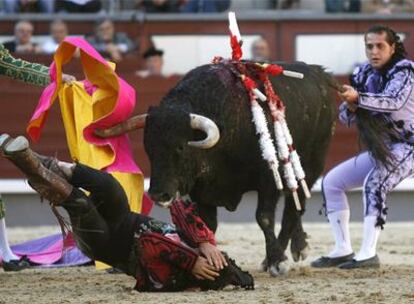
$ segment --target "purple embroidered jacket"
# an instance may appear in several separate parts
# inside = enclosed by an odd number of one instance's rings
[[[378,113],[383,113],[388,116],[393,123],[399,133],[404,140],[414,143],[414,62],[404,59],[399,61],[386,72],[381,74],[380,72],[372,68],[370,64],[366,63],[356,68],[351,77],[351,85],[359,92],[358,107],[363,108]],[[346,103],[344,102],[340,105],[339,112],[340,121],[346,124],[354,123],[355,115],[347,110]]]

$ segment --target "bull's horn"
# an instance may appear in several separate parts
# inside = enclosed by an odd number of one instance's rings
[[[146,118],[149,114],[143,114],[135,116],[134,116],[125,121],[114,126],[106,129],[95,129],[94,134],[98,136],[103,138],[112,137],[118,136],[131,131],[137,129],[143,128],[145,125]]]
[[[220,133],[218,128],[216,124],[210,119],[206,117],[200,115],[194,114],[190,114],[191,126],[193,129],[197,129],[202,131],[206,133],[207,137],[203,140],[197,141],[189,141],[188,144],[190,146],[203,149],[208,149],[212,147],[217,143],[220,138]]]

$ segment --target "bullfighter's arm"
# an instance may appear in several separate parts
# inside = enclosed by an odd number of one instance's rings
[[[49,68],[41,64],[31,63],[21,59],[17,59],[10,55],[9,51],[0,43],[0,75],[2,75],[31,84],[42,86],[46,86],[50,81],[49,72]]]
[[[182,232],[184,239],[188,242],[190,246],[199,247],[199,244],[207,242],[213,245],[217,245],[216,244],[214,233],[210,230],[204,222],[199,216],[196,209],[194,204],[189,201],[177,200],[176,199],[170,208],[170,211],[173,223],[177,226],[178,230]]]
[[[339,118],[340,122],[348,126],[349,126],[355,122],[355,113],[351,112],[348,107],[347,102],[342,102],[340,106],[339,107]]]
[[[358,107],[377,112],[392,112],[400,110],[414,94],[414,73],[409,69],[402,69],[392,75],[392,78],[388,82],[383,92],[379,93],[359,93],[359,97],[357,103]]]

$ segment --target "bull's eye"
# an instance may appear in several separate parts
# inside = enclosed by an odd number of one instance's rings
[[[184,146],[183,145],[179,145],[180,146],[177,146],[176,151],[179,155],[180,154],[183,152],[184,148]]]

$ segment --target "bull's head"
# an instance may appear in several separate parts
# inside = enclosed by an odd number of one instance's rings
[[[186,112],[172,108],[162,107],[161,108],[151,107],[148,114],[135,116],[124,122],[108,129],[94,131],[98,136],[105,137],[117,136],[132,130],[145,127],[144,143],[151,165],[151,179],[149,193],[152,199],[158,204],[164,207],[168,207],[172,202],[178,193],[183,194],[188,194],[194,184],[199,168],[196,155],[202,151],[197,149],[208,149],[213,147],[218,141],[220,137],[220,133],[216,124],[210,119],[204,116]]]

